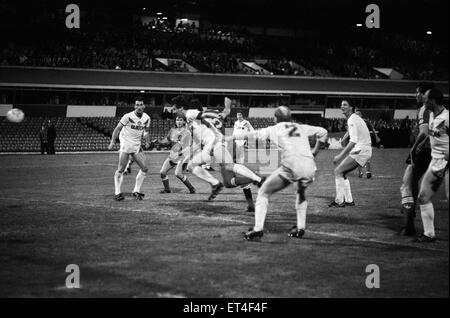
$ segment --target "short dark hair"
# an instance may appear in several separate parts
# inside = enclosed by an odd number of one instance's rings
[[[435,85],[431,82],[419,82],[421,83],[417,84],[416,89],[418,89],[420,93],[424,94],[429,90],[435,88]]]
[[[140,101],[144,102],[144,100],[143,96],[136,96],[134,99],[135,103],[136,101]]]
[[[203,109],[202,105],[201,104],[200,100],[196,99],[192,99],[191,101],[190,99],[189,107],[192,109],[196,109],[200,111],[204,110]]]
[[[184,107],[188,105],[188,102],[186,96],[182,95],[177,95],[171,99],[171,103],[179,107]]]
[[[431,100],[435,100],[437,104],[442,104],[443,100],[443,94],[439,89],[435,88],[432,88],[428,90],[428,99]]]

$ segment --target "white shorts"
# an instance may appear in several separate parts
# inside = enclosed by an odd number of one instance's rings
[[[214,159],[217,164],[223,164],[234,163],[233,158],[229,151],[225,142],[217,142],[214,146],[213,151],[213,155]]]
[[[315,177],[315,173],[317,169],[315,163],[313,159],[309,160],[300,160],[294,164],[288,164],[290,165],[283,164],[276,170],[275,170],[274,174],[278,174],[281,178],[291,183],[300,182],[303,187],[307,186],[313,182]]]
[[[212,159],[212,155],[214,144],[214,140],[210,141],[206,140],[203,145],[203,148],[198,145],[194,146],[195,149],[193,149],[194,153],[191,158],[190,163],[194,165],[199,165],[211,163]]]
[[[361,167],[364,167],[369,160],[371,159],[372,155],[372,147],[370,146],[363,146],[359,149],[361,150],[352,151],[350,152],[349,157],[350,157],[356,161]]]
[[[137,153],[141,151],[141,143],[131,143],[121,139],[120,142],[120,147],[119,152],[125,152],[123,153],[133,154]]]
[[[434,158],[432,158],[428,168],[436,177],[440,179],[444,178],[445,174],[448,169],[448,161],[443,158],[438,159]]]

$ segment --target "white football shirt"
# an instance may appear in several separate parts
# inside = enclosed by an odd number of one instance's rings
[[[125,142],[139,144],[141,143],[143,134],[146,128],[150,128],[150,117],[144,112],[141,117],[138,117],[134,111],[133,111],[126,114],[120,119],[120,123],[124,126],[121,131],[119,136],[120,140]]]
[[[347,121],[350,142],[356,143],[352,151],[356,151],[360,150],[363,146],[371,146],[371,139],[369,130],[366,124],[362,118],[356,114],[352,114]]]
[[[238,120],[234,123],[233,136],[237,136],[242,133],[245,132],[253,131],[254,129],[250,123],[250,122],[244,119],[245,120],[240,121]]]
[[[278,146],[281,150],[282,164],[288,167],[296,165],[303,157],[314,158],[311,149],[309,141],[309,136],[315,136],[321,141],[325,143],[327,136],[327,130],[321,127],[307,125],[290,122],[282,122],[275,125],[260,130],[254,131],[258,139],[266,139],[268,138]]]
[[[432,152],[431,151],[432,158],[439,159],[443,158],[448,157],[449,153],[449,134],[448,136],[449,128],[449,112],[446,108],[435,117],[433,112],[430,112],[429,123],[429,133]]]

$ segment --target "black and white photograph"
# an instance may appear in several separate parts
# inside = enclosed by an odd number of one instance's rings
[[[61,0],[29,1],[0,0],[0,298],[145,298],[154,301],[178,298],[163,309],[174,314],[276,314],[275,299],[326,298],[449,298],[449,0],[124,0],[113,1]]]

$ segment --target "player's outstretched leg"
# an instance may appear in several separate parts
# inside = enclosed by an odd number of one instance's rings
[[[161,168],[160,173],[161,178],[164,188],[160,193],[171,193],[171,189],[169,184],[169,180],[167,174],[171,169],[172,169],[173,165],[168,157],[164,162]]]
[[[205,147],[201,152],[195,155],[189,163],[188,168],[196,176],[210,184],[212,189],[208,200],[212,200],[222,191],[224,187],[223,183],[215,178],[207,171],[200,165],[211,162],[211,151],[209,147]]]
[[[221,163],[221,174],[223,179],[223,183],[226,188],[234,188],[238,186],[244,186],[243,190],[247,203],[247,212],[255,212],[255,208],[252,195],[250,184],[253,183],[253,180],[246,177],[240,176],[229,170],[225,169],[225,165]]]
[[[133,155],[135,161],[138,165],[140,168],[140,170],[136,177],[136,181],[135,186],[133,192],[133,196],[134,196],[136,200],[142,200],[144,196],[144,195],[141,191],[141,187],[146,177],[148,170],[148,169],[145,163],[145,156],[143,152],[139,152],[139,153]]]
[[[121,187],[123,180],[123,176],[124,170],[128,160],[128,154],[120,151],[119,156],[118,168],[115,172],[114,178],[115,190],[115,194],[114,198],[116,201],[120,201],[124,200],[124,197],[121,191]]]
[[[259,240],[263,235],[264,224],[268,206],[269,198],[272,194],[281,190],[288,186],[289,182],[281,178],[279,174],[281,169],[276,169],[267,179],[259,190],[255,206],[255,226],[251,229],[243,234],[246,240]]]

